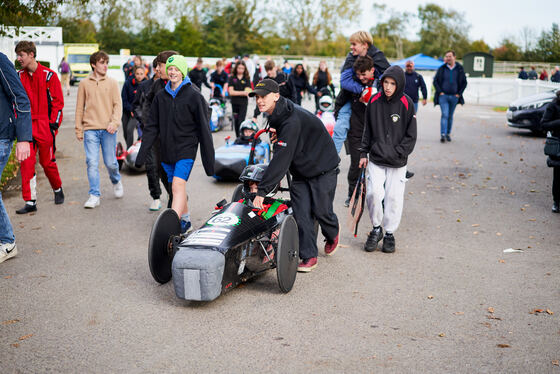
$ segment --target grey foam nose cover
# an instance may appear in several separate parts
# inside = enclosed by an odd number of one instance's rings
[[[221,293],[223,275],[225,264],[225,258],[223,254],[217,251],[212,250],[192,249],[186,248],[180,250],[175,254],[172,265],[172,269],[173,281],[177,297],[187,300],[204,301],[210,301],[216,299]]]

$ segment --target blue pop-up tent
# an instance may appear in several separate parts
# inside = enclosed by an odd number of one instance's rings
[[[392,65],[398,65],[404,69],[406,62],[410,60],[414,62],[415,70],[437,70],[440,66],[444,64],[444,62],[423,54],[421,53],[392,63]]]

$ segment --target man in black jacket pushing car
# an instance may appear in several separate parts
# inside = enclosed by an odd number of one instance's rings
[[[299,272],[309,272],[317,266],[318,251],[313,220],[317,220],[326,239],[325,250],[326,255],[333,255],[338,246],[339,230],[338,218],[332,209],[337,180],[339,159],[333,141],[320,119],[299,106],[280,96],[278,83],[271,79],[263,79],[248,96],[255,97],[259,111],[268,113],[268,120],[271,131],[276,133],[276,142],[274,148],[274,155],[258,187],[258,191],[253,203],[258,209],[263,209],[264,197],[279,183],[289,170],[293,178],[290,188],[290,195],[295,218],[298,226],[300,253],[301,262],[298,267]]]

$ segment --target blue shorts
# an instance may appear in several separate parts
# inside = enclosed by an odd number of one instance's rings
[[[183,159],[178,161],[174,164],[169,164],[162,162],[161,164],[167,174],[168,182],[172,183],[173,178],[176,177],[180,178],[186,181],[188,181],[193,166],[194,160],[192,159]]]

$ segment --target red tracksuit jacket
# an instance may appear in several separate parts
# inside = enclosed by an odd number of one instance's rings
[[[60,82],[56,72],[38,63],[37,70],[31,75],[23,69],[18,72],[23,86],[25,89],[30,100],[31,106],[32,128],[34,141],[43,142],[52,142],[62,121],[63,116],[64,98]]]

